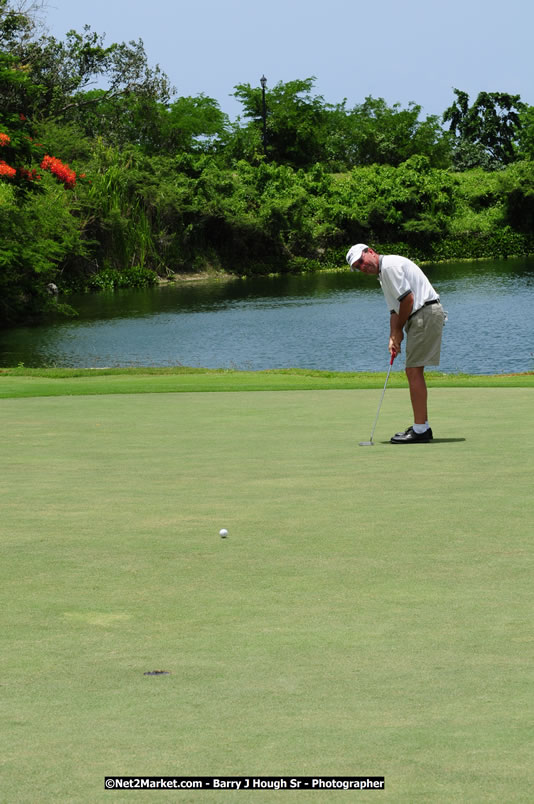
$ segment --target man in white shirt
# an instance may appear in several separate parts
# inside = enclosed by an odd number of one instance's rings
[[[396,255],[382,256],[363,243],[351,247],[347,255],[347,261],[351,269],[371,275],[376,275],[381,285],[390,314],[389,353],[399,354],[405,331],[407,336],[406,353],[406,369],[415,423],[405,431],[398,433],[390,439],[392,444],[429,443],[434,437],[428,421],[427,402],[427,389],[424,373],[425,365],[439,365],[442,331],[445,320],[445,315],[438,295],[420,268],[410,260]]]

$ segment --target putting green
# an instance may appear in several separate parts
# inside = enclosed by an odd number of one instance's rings
[[[372,448],[357,445],[369,436],[381,392],[373,390],[153,394],[2,399],[3,451],[0,594],[4,622],[0,674],[5,722],[2,731],[2,801],[20,802],[128,801],[133,794],[104,792],[105,775],[385,775],[384,801],[529,801],[533,791],[531,710],[534,696],[534,641],[532,636],[533,392],[530,388],[433,388],[430,399],[435,443],[406,447],[387,444],[390,435],[411,422],[407,390],[391,388],[386,393]],[[245,793],[173,793],[175,801],[245,801]],[[300,793],[298,801],[346,801],[348,793]],[[285,794],[256,792],[253,800],[275,801]],[[154,794],[136,791],[136,801],[155,800]],[[146,676],[144,672],[163,669],[170,675]],[[221,527],[229,528],[228,540],[218,536]]]

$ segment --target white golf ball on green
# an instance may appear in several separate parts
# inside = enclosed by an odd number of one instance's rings
[[[220,538],[227,538],[228,536],[228,530],[224,528],[219,531]]]

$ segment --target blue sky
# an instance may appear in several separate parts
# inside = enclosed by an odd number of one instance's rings
[[[430,0],[384,0],[380,2],[353,0],[215,0],[47,0],[43,17],[50,34],[62,40],[70,27],[80,31],[85,23],[98,33],[106,34],[105,43],[142,39],[151,65],[159,64],[181,96],[204,94],[216,99],[233,120],[241,111],[240,105],[231,95],[236,83],[258,84],[263,73],[268,78],[268,85],[316,75],[315,94],[322,95],[327,103],[339,103],[346,97],[349,107],[362,102],[367,95],[384,98],[390,104],[414,101],[423,107],[422,115],[441,114],[454,99],[453,86],[466,91],[473,101],[480,90],[520,94],[523,101],[534,106],[532,35],[534,28],[534,4],[525,0],[451,0],[437,3]]]

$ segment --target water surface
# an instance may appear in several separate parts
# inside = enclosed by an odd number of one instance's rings
[[[0,333],[0,365],[83,367],[160,366],[182,365],[215,368],[260,369],[294,367],[344,371],[383,370],[388,362],[389,314],[377,279],[347,272],[342,273],[194,282],[148,289],[83,295],[67,299],[80,313],[77,319],[33,327],[21,327]],[[440,369],[446,372],[503,373],[527,371],[534,369],[534,342],[532,320],[534,305],[534,258],[428,265],[423,267],[440,296],[450,318],[445,328]]]

